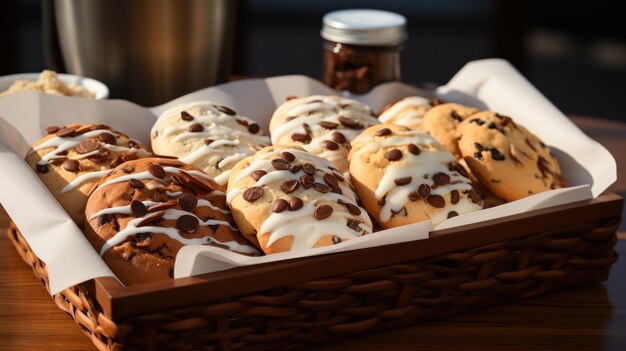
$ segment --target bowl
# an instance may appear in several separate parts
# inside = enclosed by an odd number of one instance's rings
[[[101,82],[94,79],[70,74],[62,74],[58,73],[56,77],[66,85],[70,85],[76,83],[95,93],[95,99],[98,100],[107,99],[109,95],[109,90],[107,86]],[[6,90],[17,80],[22,80],[37,81],[41,73],[22,73],[18,74],[8,75],[0,77],[0,93]]]

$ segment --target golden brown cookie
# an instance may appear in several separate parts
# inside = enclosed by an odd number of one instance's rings
[[[388,123],[405,126],[411,129],[419,129],[422,123],[424,114],[432,107],[431,100],[418,96],[412,96],[393,102],[386,106],[384,110],[380,114],[378,118],[382,123]]]
[[[239,161],[245,157],[253,154],[258,150],[270,144],[269,137],[264,135],[259,125],[249,118],[240,115],[233,109],[227,106],[207,101],[197,101],[173,107],[161,114],[151,132],[152,147],[155,153],[162,155],[176,156],[182,161],[200,168],[215,179],[219,184],[226,185],[231,168]]]
[[[330,245],[355,238],[372,232],[372,224],[365,210],[360,207],[350,182],[341,175],[331,162],[298,147],[290,146],[270,146],[241,161],[234,167],[229,180],[227,200],[232,210],[235,220],[243,234],[250,238],[257,238],[265,254],[306,249]]]
[[[458,159],[462,158],[455,135],[457,126],[461,121],[478,112],[478,109],[454,103],[445,103],[434,107],[424,114],[422,121],[421,129],[432,136],[437,140],[450,152]]]
[[[473,189],[469,179],[465,176],[452,155],[432,137],[421,131],[413,131],[406,127],[389,124],[384,124],[369,128],[353,141],[349,159],[351,180],[365,208],[384,228],[390,228],[430,220],[436,225],[451,217],[478,210],[482,208],[480,197]]]
[[[33,145],[32,149],[26,157],[26,161],[42,180],[52,194],[68,213],[77,225],[84,227],[84,211],[88,196],[101,178],[111,172],[113,168],[125,161],[151,155],[147,148],[137,141],[105,125],[95,124],[73,124],[63,127],[52,126],[45,129],[49,133]]]
[[[350,142],[367,127],[381,123],[373,115],[369,107],[357,101],[336,96],[326,96],[316,95],[303,98],[296,98],[289,100],[277,108],[270,122],[270,132],[273,145],[292,145],[299,146],[312,153],[327,159],[334,163],[342,173],[348,169],[347,158]]]
[[[106,177],[102,179],[90,197],[86,209],[87,227],[86,236],[118,278],[126,285],[130,285],[167,279],[173,276],[173,268],[176,255],[184,245],[197,244],[208,244],[246,254],[258,254],[258,250],[240,234],[235,226],[225,201],[224,189],[209,176],[197,168],[172,159],[156,158],[145,158],[127,162],[117,167]]]
[[[534,194],[548,190],[563,187],[564,183],[558,162],[551,154],[550,149],[532,133],[522,126],[514,122],[510,117],[501,115],[492,111],[485,111],[474,115],[460,123],[457,129],[457,136],[459,148],[471,172],[495,195],[507,201],[513,201]]]

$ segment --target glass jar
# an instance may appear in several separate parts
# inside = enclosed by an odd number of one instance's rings
[[[332,88],[339,90],[346,90],[359,94],[366,93],[378,84],[389,81],[401,80],[401,58],[402,44],[406,39],[406,20],[403,16],[390,12],[375,10],[342,10],[329,13],[324,16],[321,35],[325,39],[324,48],[324,83]]]

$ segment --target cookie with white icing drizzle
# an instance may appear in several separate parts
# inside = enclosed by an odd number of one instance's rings
[[[239,161],[245,157],[253,154],[258,150],[270,144],[269,137],[265,136],[257,123],[250,119],[240,115],[232,108],[225,105],[206,101],[197,101],[173,107],[162,114],[151,130],[151,141],[154,152],[158,154],[178,157],[181,161],[198,167],[213,177],[219,184],[226,185],[231,168]]]
[[[365,129],[369,127],[381,123],[373,115],[369,107],[355,100],[343,98],[338,96],[329,96],[315,95],[303,98],[293,98],[279,106],[274,113],[270,122],[270,132],[273,145],[294,145],[299,146],[312,153],[327,159],[334,163],[341,173],[348,170],[347,157],[351,141]]]
[[[235,219],[242,233],[252,240],[258,240],[263,251],[268,254],[330,245],[372,233],[372,224],[366,211],[361,207],[349,180],[343,177],[330,161],[294,146],[270,146],[241,161],[234,167],[229,180],[227,198]]]
[[[414,129],[418,129],[421,127],[423,116],[433,105],[433,101],[420,96],[412,96],[396,101],[394,101],[386,106],[380,114],[378,118],[382,123],[388,123],[405,126]]]
[[[477,108],[467,106],[455,103],[445,103],[434,107],[425,113],[423,117],[422,124],[420,129],[431,135],[437,140],[450,152],[458,159],[463,158],[458,147],[458,142],[455,135],[458,124],[465,119],[478,112]]]
[[[459,124],[456,135],[460,151],[472,173],[495,195],[507,201],[514,201],[544,191],[563,187],[565,183],[561,175],[560,167],[557,159],[553,157],[549,148],[536,136],[521,125],[514,122],[511,117],[502,115],[492,111],[483,111],[468,118]]]
[[[261,253],[239,233],[226,206],[224,188],[199,169],[176,160],[160,158],[146,158],[124,163],[113,170],[110,175],[102,179],[90,197],[86,209],[87,228],[86,236],[115,274],[124,284],[130,285],[166,279],[172,276],[176,254],[184,245],[197,244],[206,244],[249,255],[255,255]]]
[[[101,178],[109,173],[116,166],[126,161],[152,155],[144,145],[122,133],[116,131],[105,125],[97,124],[71,124],[64,127],[52,126],[45,129],[48,134],[34,144],[31,151],[26,155],[26,161],[42,180],[52,194],[79,226],[84,227],[84,211],[88,196]]]
[[[451,217],[482,209],[481,197],[473,190],[470,180],[466,177],[453,156],[435,139],[422,131],[413,131],[406,127],[389,124],[370,127],[352,142],[352,149],[349,155],[351,180],[364,206],[383,228],[389,228],[429,220],[436,225]]]

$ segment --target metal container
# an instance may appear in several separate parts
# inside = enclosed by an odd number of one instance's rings
[[[54,10],[61,54],[66,70],[70,73],[95,78],[107,84],[113,98],[124,98],[145,105],[157,105],[189,92],[226,81],[230,74],[231,60],[235,26],[237,0],[54,0]]]

